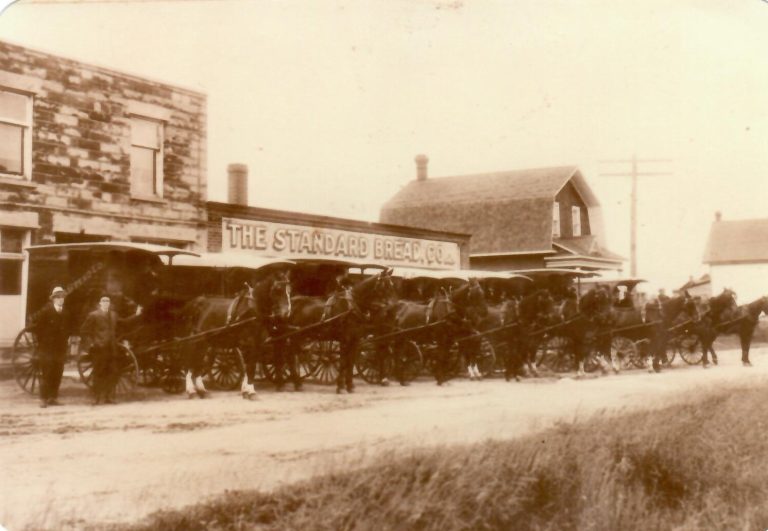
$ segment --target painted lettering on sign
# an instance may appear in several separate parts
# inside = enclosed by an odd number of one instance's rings
[[[415,266],[426,266],[435,268],[456,269],[460,262],[460,251],[457,243],[363,233],[333,229],[224,218],[222,222],[223,238],[223,251],[254,252],[265,255],[284,256],[289,258],[316,257],[365,260],[386,265]]]

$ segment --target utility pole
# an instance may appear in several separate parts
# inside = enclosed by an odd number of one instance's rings
[[[598,161],[601,163],[610,164],[631,164],[631,169],[629,173],[606,173],[600,174],[601,176],[618,177],[631,177],[631,201],[630,256],[630,277],[637,277],[637,252],[636,248],[637,240],[637,195],[638,177],[645,176],[655,176],[672,175],[668,172],[638,172],[638,163],[650,163],[671,162],[671,159],[638,159],[634,153],[631,159]]]

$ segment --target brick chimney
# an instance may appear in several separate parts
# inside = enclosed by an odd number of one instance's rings
[[[427,179],[428,173],[427,169],[429,160],[427,156],[423,154],[419,154],[414,159],[416,163],[417,171],[417,181],[426,181]]]
[[[228,202],[231,204],[247,206],[248,202],[247,182],[248,172],[247,165],[238,163],[228,164],[227,170],[228,172]]]
[[[716,222],[720,222],[722,218],[722,214],[721,211],[716,211],[715,214],[715,220]]]

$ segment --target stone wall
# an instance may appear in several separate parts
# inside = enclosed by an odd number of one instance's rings
[[[40,228],[33,233],[33,244],[54,242],[56,232],[76,232],[109,236],[117,241],[135,238],[188,241],[196,248],[205,250],[206,146],[206,98],[204,94],[27,49],[0,41],[0,71],[39,80],[39,91],[34,97],[32,133],[32,182],[0,178],[0,209],[38,211]],[[129,107],[138,105],[162,108],[167,114],[163,135],[163,198],[150,200],[132,197],[130,191],[130,156],[131,134]]]

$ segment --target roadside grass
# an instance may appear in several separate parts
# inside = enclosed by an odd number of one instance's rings
[[[270,492],[232,491],[212,501],[177,510],[158,512],[136,524],[110,527],[121,530],[203,530],[372,529],[457,530],[534,529],[539,530],[768,529],[768,385],[704,391],[698,400],[660,410],[618,415],[600,414],[586,421],[562,423],[545,432],[512,441],[491,441],[469,446],[419,450],[383,456],[375,465],[345,473],[322,476]]]

